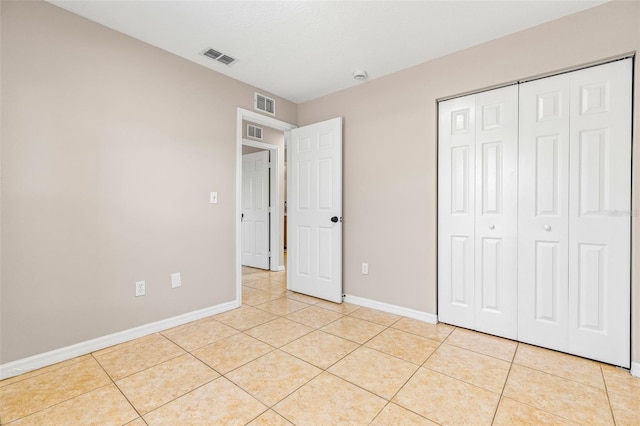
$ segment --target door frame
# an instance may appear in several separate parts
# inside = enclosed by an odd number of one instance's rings
[[[508,86],[514,84],[518,85],[536,80],[568,73],[627,59],[633,60],[632,82],[637,81],[637,72],[636,53],[632,52],[575,66],[562,70],[554,70],[535,76],[519,79],[511,82],[503,83],[457,94],[436,98],[436,112],[435,116],[436,130],[436,161],[438,158],[439,142],[438,126],[439,116],[438,104],[441,102]],[[633,285],[639,273],[633,262],[635,241],[634,232],[634,223],[632,219],[629,236],[631,243],[630,255],[631,259],[630,286],[630,322],[631,326],[630,333],[630,361],[631,365],[630,374],[635,377],[640,377],[640,362],[636,360],[634,350],[637,340],[636,336],[639,320],[634,314],[637,305],[636,301],[640,299]],[[631,146],[632,156],[636,149],[637,136],[634,132],[637,123],[635,118],[636,104],[632,101],[631,119],[632,133]],[[441,252],[437,246],[439,226],[438,208],[439,200],[439,192],[438,183],[436,180],[436,266]],[[634,207],[634,193],[633,189],[636,178],[637,168],[632,160],[631,173],[631,206],[632,212]],[[439,291],[439,281],[436,269],[436,321],[440,322],[438,295]],[[437,160],[436,177],[438,172],[440,164]]]
[[[254,141],[243,139],[243,120],[285,132],[285,147],[288,143],[288,132],[298,126],[248,110],[237,107],[236,134],[236,191],[235,198],[236,202],[235,229],[236,296],[236,302],[240,307],[242,299],[242,234],[241,229],[242,199],[242,147],[245,141],[261,145],[258,148],[275,149],[276,157],[280,157],[279,147]],[[271,240],[270,249],[272,253],[270,264],[272,270],[280,270],[281,263],[284,259],[280,259],[281,248],[279,235],[280,231],[279,219],[271,227]],[[278,191],[279,185],[278,167],[271,167],[271,197],[274,193],[277,197],[272,204],[271,216],[279,218],[280,214],[279,195]],[[276,158],[276,164],[280,165]]]
[[[270,154],[269,159],[269,204],[270,208],[269,213],[269,250],[271,253],[269,260],[269,269],[272,271],[282,271],[284,268],[279,259],[281,251],[280,242],[280,229],[279,212],[280,202],[279,183],[279,160],[280,147],[262,142],[247,139],[243,139],[242,146],[247,146],[264,150],[269,150]],[[242,195],[242,187],[241,189],[241,197]],[[242,238],[240,243],[242,246]]]

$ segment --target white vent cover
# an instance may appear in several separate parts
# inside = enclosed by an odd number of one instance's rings
[[[218,51],[211,48],[210,48],[203,52],[203,55],[213,59],[226,65],[230,65],[237,61],[236,60],[236,59],[230,56]]]
[[[275,100],[274,100],[256,92],[254,95],[254,109],[265,112],[272,115],[275,115]]]
[[[263,128],[259,127],[249,124],[248,123],[247,128],[247,133],[248,137],[254,138],[257,139],[262,140]]]

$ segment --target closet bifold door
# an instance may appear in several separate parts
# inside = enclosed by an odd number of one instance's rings
[[[518,257],[518,340],[566,352],[568,348],[568,246],[569,169],[570,79],[569,74],[565,74],[519,85],[520,123],[519,128]]]
[[[520,88],[519,187],[518,240],[518,340],[625,367],[630,367],[630,264],[632,61],[628,59],[522,84]]]
[[[513,339],[517,339],[517,193],[518,171],[518,89],[516,85],[501,88],[476,94],[476,136],[475,269],[475,330]]]
[[[631,187],[632,71],[632,59],[628,59],[571,73],[570,184],[569,215],[569,346],[571,353],[630,368],[630,299]]]
[[[438,192],[438,315],[440,321],[509,338],[517,338],[517,191],[517,86],[502,88],[439,103]]]
[[[439,103],[438,172],[438,317],[439,321],[472,329],[475,327],[474,248],[475,208],[475,94]]]

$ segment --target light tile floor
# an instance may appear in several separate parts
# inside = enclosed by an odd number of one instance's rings
[[[243,268],[243,307],[0,382],[0,421],[2,425],[283,425],[406,425],[465,424],[480,425],[549,424],[640,425],[640,379],[630,377],[628,371],[600,363],[443,324],[436,325],[349,304],[338,305],[287,291],[284,271],[275,273]]]

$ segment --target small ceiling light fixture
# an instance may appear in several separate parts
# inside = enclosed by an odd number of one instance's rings
[[[353,72],[353,78],[357,81],[363,81],[367,80],[368,76],[367,72],[364,70],[357,70]]]

